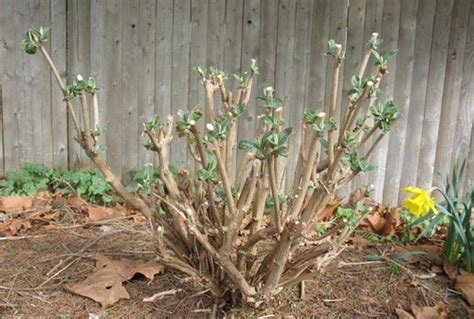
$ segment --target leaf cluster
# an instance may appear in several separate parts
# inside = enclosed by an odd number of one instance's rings
[[[379,104],[371,108],[370,107],[370,112],[374,117],[377,120],[379,128],[385,133],[386,133],[390,130],[390,126],[399,118],[400,114],[398,108],[393,101],[389,101]]]
[[[52,22],[44,26],[40,26],[39,28],[29,28],[25,34],[22,39],[22,44],[24,51],[28,54],[35,54],[37,51],[38,45],[41,45],[48,41],[47,33],[48,33],[52,26]]]
[[[74,80],[72,84],[66,85],[63,92],[65,100],[69,101],[73,99],[75,97],[79,95],[84,91],[91,94],[95,92],[97,90],[95,78],[89,77],[86,81],[81,75],[77,75]]]

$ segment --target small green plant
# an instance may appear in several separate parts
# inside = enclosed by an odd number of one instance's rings
[[[127,184],[127,189],[132,192],[142,193],[146,195],[152,194],[157,186],[159,185],[160,181],[160,172],[159,168],[157,168],[150,166],[144,166],[146,167],[139,168],[132,171],[132,180]]]
[[[433,231],[436,226],[447,219],[449,223],[448,235],[444,247],[444,256],[451,264],[464,266],[469,272],[474,273],[474,253],[473,224],[471,220],[474,198],[474,191],[470,181],[467,181],[466,191],[463,197],[461,194],[461,187],[460,183],[463,177],[466,164],[466,159],[459,166],[457,159],[450,177],[446,178],[446,187],[445,191],[434,189],[440,192],[444,200],[438,204],[435,204],[434,198],[431,198],[428,191],[414,187],[410,187],[403,189],[407,192],[411,193],[412,197],[405,200],[404,205],[407,211],[419,217],[411,226],[428,221],[429,223],[418,236],[417,240]]]
[[[91,203],[107,204],[119,198],[111,194],[113,190],[111,185],[105,181],[101,174],[97,170],[91,169],[81,169],[76,171],[66,171],[56,182],[56,190],[62,190],[66,195],[75,192],[79,196],[85,195]]]
[[[32,196],[41,191],[49,191],[51,181],[57,178],[57,172],[48,168],[41,164],[36,164],[26,163],[20,170],[8,172],[6,175],[6,179],[0,181],[0,195],[8,196],[15,195],[23,195]]]
[[[385,289],[380,287],[375,287],[373,291],[373,295],[378,299],[380,300],[384,300],[386,297],[386,293]]]
[[[119,198],[112,194],[113,188],[108,182],[107,184],[102,176],[97,170],[91,169],[82,169],[75,171],[67,171],[60,169],[51,169],[41,164],[26,163],[20,170],[8,172],[5,180],[0,180],[0,195],[9,196],[25,195],[29,196],[33,196],[43,191],[52,193],[60,191],[66,195],[74,193],[80,196],[86,196],[91,203],[107,204]]]
[[[394,263],[389,263],[387,267],[388,271],[395,274],[398,274],[402,272],[402,268],[398,264]]]

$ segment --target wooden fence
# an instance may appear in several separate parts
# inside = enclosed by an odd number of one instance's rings
[[[399,54],[390,63],[391,71],[383,85],[383,98],[394,99],[404,116],[382,144],[373,159],[380,169],[354,181],[352,187],[373,183],[376,188],[376,197],[394,205],[398,200],[400,187],[415,184],[425,187],[441,183],[452,164],[456,145],[461,141],[463,156],[470,156],[469,175],[474,177],[473,135],[474,89],[474,0],[287,0],[100,0],[0,0],[0,118],[0,170],[15,170],[25,162],[38,162],[53,166],[71,166],[78,160],[85,158],[73,140],[61,94],[41,57],[23,54],[20,39],[28,26],[44,24],[51,20],[54,24],[48,45],[63,77],[69,79],[76,73],[96,76],[100,90],[100,115],[108,129],[105,138],[107,160],[115,171],[125,175],[133,168],[155,160],[142,146],[142,122],[153,113],[163,115],[202,104],[203,96],[197,76],[191,69],[198,65],[213,65],[222,67],[229,72],[238,73],[246,69],[251,58],[257,58],[261,72],[254,92],[258,92],[266,85],[273,84],[286,103],[285,119],[290,126],[297,127],[305,105],[326,110],[329,93],[330,67],[327,57],[323,56],[329,37],[343,44],[347,51],[343,69],[343,87],[338,94],[338,101],[344,101],[351,78],[358,67],[364,45],[372,32],[381,33],[385,49],[399,47]],[[253,101],[239,131],[239,139],[253,134],[258,109]],[[191,163],[183,143],[178,141],[172,151],[172,159],[179,166]],[[298,145],[298,140],[293,140],[292,146]]]

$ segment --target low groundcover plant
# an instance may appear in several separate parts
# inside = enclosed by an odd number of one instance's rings
[[[381,39],[374,33],[369,40],[357,75],[352,77],[352,87],[344,103],[343,115],[339,123],[335,119],[341,107],[337,105],[337,95],[344,54],[342,46],[334,41],[329,41],[327,55],[333,59],[330,100],[327,114],[310,107],[305,109],[300,128],[300,147],[291,155],[298,160],[294,171],[285,171],[283,158],[289,155],[288,140],[294,129],[285,126],[283,118],[283,102],[272,87],[266,87],[257,101],[263,111],[258,118],[256,138],[237,141],[237,131],[239,120],[248,107],[253,83],[258,73],[256,61],[252,60],[248,71],[236,76],[238,87],[232,92],[226,85],[227,73],[217,68],[196,68],[201,80],[205,94],[204,111],[197,107],[162,119],[154,114],[144,125],[144,132],[148,138],[145,147],[158,154],[160,181],[144,192],[138,193],[127,190],[99,154],[105,148],[97,142],[102,130],[99,119],[96,83],[94,79],[77,76],[71,84],[65,85],[43,43],[47,40],[48,27],[30,28],[23,39],[25,52],[33,54],[39,51],[44,56],[64,94],[64,100],[71,118],[77,142],[120,196],[149,219],[156,252],[162,263],[187,275],[195,282],[207,288],[216,297],[232,303],[262,304],[283,290],[306,279],[313,279],[343,251],[345,241],[357,225],[357,221],[340,218],[338,223],[321,234],[314,234],[313,230],[327,204],[334,198],[336,193],[356,176],[374,168],[368,161],[375,148],[399,116],[398,110],[392,101],[377,103],[381,83],[388,70],[388,60],[396,51],[380,52]],[[169,151],[175,135],[186,140],[188,149],[194,160],[195,168],[172,174],[170,168]],[[375,61],[374,73],[369,72],[368,63],[372,57]],[[78,115],[76,107],[81,108],[82,119]],[[283,180],[289,187],[285,190]]]

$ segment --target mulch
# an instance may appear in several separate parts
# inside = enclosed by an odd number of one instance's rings
[[[0,241],[0,316],[5,318],[14,317],[99,318],[209,318],[213,310],[214,300],[202,287],[193,285],[183,274],[169,269],[157,276],[151,282],[144,277],[137,276],[125,284],[131,299],[121,301],[105,309],[92,300],[73,294],[65,289],[65,285],[82,281],[94,270],[95,264],[94,256],[98,253],[114,258],[132,258],[149,260],[154,258],[153,248],[149,240],[145,223],[118,220],[105,225],[95,225],[84,227],[46,229],[42,228],[18,235],[27,238]],[[217,308],[217,317],[254,318],[261,317],[270,318],[397,318],[395,311],[398,307],[407,310],[414,304],[420,306],[431,306],[442,303],[447,306],[450,318],[468,318],[468,306],[444,274],[425,261],[414,262],[394,266],[387,260],[366,261],[366,255],[389,255],[394,249],[392,243],[350,245],[333,266],[315,280],[306,282],[303,300],[299,286],[279,295],[272,304],[260,309],[242,308],[227,309]],[[156,293],[171,289],[182,289],[175,295],[170,295],[151,303],[144,303],[143,299]]]

